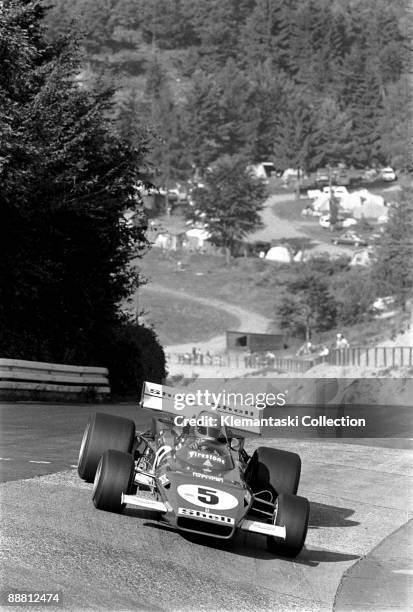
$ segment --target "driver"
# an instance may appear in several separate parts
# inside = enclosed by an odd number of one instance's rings
[[[222,428],[219,422],[219,417],[217,414],[204,411],[205,412],[201,412],[198,419],[203,423],[196,426],[196,436],[201,437],[207,440],[216,441],[225,441],[225,437],[223,434]]]
[[[227,440],[219,421],[219,417],[216,413],[212,413],[204,411],[199,415],[198,419],[200,423],[194,428],[195,440],[193,445],[196,449],[201,451],[204,450],[211,454],[218,456],[222,456],[222,450]]]

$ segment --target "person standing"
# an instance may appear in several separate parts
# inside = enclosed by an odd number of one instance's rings
[[[349,343],[342,333],[337,333],[336,342],[336,348],[339,349],[346,349],[350,347]]]

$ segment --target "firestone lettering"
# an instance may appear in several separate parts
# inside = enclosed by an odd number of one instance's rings
[[[223,458],[213,455],[214,454],[205,453],[197,451],[189,451],[189,457],[192,458],[196,458],[207,459],[223,464],[226,462]]]

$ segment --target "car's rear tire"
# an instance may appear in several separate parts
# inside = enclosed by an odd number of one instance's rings
[[[99,509],[118,513],[122,512],[125,506],[121,501],[121,497],[122,493],[129,494],[132,488],[134,473],[134,460],[131,454],[129,454],[114,450],[107,450],[102,455],[97,468],[95,477],[92,497],[95,507]]]
[[[93,414],[88,423],[83,436],[79,455],[78,466],[78,473],[81,478],[88,482],[93,482],[98,464],[102,455],[106,450],[111,449],[127,453],[131,452],[133,446],[135,435],[135,424],[132,420],[117,416],[100,413]]]
[[[310,508],[309,502],[306,498],[294,495],[281,494],[277,499],[276,504],[276,512],[274,524],[278,526],[285,526],[286,530],[286,539],[282,540],[271,536],[267,536],[267,547],[270,551],[282,556],[293,558],[297,556],[301,551],[304,545],[307,533],[308,527]]]
[[[262,491],[270,491],[273,499],[267,501],[274,501],[277,496],[283,493],[288,494],[297,494],[301,471],[301,460],[298,454],[287,451],[280,450],[267,447],[259,447],[254,452],[250,460],[246,473],[246,479],[251,488],[254,493],[258,493]]]

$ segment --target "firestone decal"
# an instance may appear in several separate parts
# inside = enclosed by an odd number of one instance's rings
[[[206,453],[198,451],[189,451],[189,458],[193,458],[208,459],[214,462],[219,462],[217,463],[225,464],[225,460],[221,457],[208,453]]]
[[[192,476],[199,478],[203,478],[209,480],[213,480],[219,482],[223,482],[224,480],[223,478],[211,475],[198,472],[194,472],[193,471]]]

